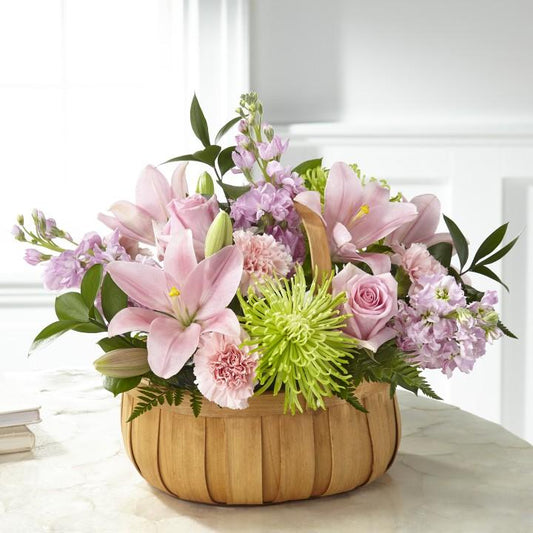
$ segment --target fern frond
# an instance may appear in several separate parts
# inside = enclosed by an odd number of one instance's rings
[[[175,389],[152,384],[152,385],[137,387],[140,394],[137,398],[137,402],[127,422],[130,422],[136,418],[158,406],[162,405],[166,402],[170,405],[180,405],[183,400],[184,391],[181,389]]]
[[[190,392],[190,405],[194,414],[195,417],[198,417],[201,411],[202,405],[202,400],[203,398],[200,392],[196,389],[192,389],[188,392]]]
[[[416,394],[420,391],[427,396],[436,399],[441,399],[432,389],[425,378],[421,374],[421,369],[415,364],[411,363],[405,354],[392,343],[387,343],[380,348],[377,353],[371,357],[361,350],[356,353],[353,359],[348,362],[348,371],[353,377],[355,386],[359,385],[362,381],[390,383],[391,387],[391,396],[393,396],[398,385]]]

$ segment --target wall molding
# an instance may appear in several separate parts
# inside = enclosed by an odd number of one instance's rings
[[[417,145],[421,146],[436,145],[441,147],[466,145],[471,146],[507,146],[511,145],[520,146],[533,144],[533,122],[515,123],[441,123],[437,122],[428,123],[406,122],[394,122],[378,124],[318,123],[282,125],[276,125],[277,132],[282,135],[291,139],[291,144],[304,144],[344,146],[355,143],[365,145],[373,145],[377,143],[384,145]]]

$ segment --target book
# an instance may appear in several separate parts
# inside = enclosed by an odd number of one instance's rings
[[[21,396],[19,392],[14,391],[3,387],[0,391],[0,428],[14,426],[21,426],[36,423],[41,421],[40,414],[40,405],[30,397]]]
[[[28,451],[34,447],[35,441],[35,437],[32,431],[22,424],[21,426],[16,426],[0,428],[0,454]]]

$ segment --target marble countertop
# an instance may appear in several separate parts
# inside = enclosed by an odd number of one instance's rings
[[[355,532],[529,532],[533,531],[533,447],[499,426],[442,403],[400,392],[399,397],[402,412],[403,438],[397,459],[387,474],[373,483],[349,493],[310,501],[251,507],[217,507],[180,501],[150,487],[138,474],[124,452],[120,434],[119,401],[100,387],[100,376],[94,373],[70,371],[4,374],[3,379],[39,391],[43,422],[33,427],[38,444],[33,452],[0,456],[0,529],[1,533],[68,532],[158,533],[171,532]]]

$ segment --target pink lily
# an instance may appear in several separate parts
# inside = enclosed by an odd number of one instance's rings
[[[337,162],[332,165],[326,185],[323,217],[333,260],[338,262],[361,261],[366,262],[375,271],[383,272],[390,269],[390,257],[384,254],[359,252],[364,248],[381,239],[404,224],[413,220],[417,214],[416,206],[408,202],[400,203],[389,201],[389,191],[375,182],[370,182],[363,186],[353,170],[345,163]],[[295,201],[305,205],[320,215],[322,212],[319,193],[315,191],[306,191],[295,196]]]
[[[228,246],[198,264],[195,256],[191,230],[185,230],[172,237],[166,249],[163,269],[139,263],[117,261],[108,265],[108,272],[119,287],[134,300],[147,308],[129,307],[119,312],[110,322],[108,330],[110,337],[132,331],[147,331],[148,364],[154,373],[164,378],[172,377],[182,368],[198,347],[201,335],[206,332],[215,332],[234,337],[240,334],[239,322],[234,312],[227,308],[237,290],[242,275],[243,263],[242,254],[236,246]]]
[[[428,247],[441,242],[446,242],[453,243],[449,233],[435,233],[440,219],[441,207],[439,199],[435,196],[431,194],[425,194],[414,197],[410,202],[417,207],[418,213],[415,219],[402,225],[386,237],[386,243],[392,246],[401,244],[407,249],[412,243],[424,244]]]
[[[148,164],[139,177],[136,188],[136,203],[123,200],[115,202],[109,209],[113,216],[100,213],[98,219],[113,230],[118,229],[122,236],[151,245],[155,244],[154,230],[163,226],[169,218],[168,205],[173,199],[184,199],[187,193],[187,185],[185,177],[186,162],[177,166],[173,174],[170,184],[161,172],[154,167]]]

